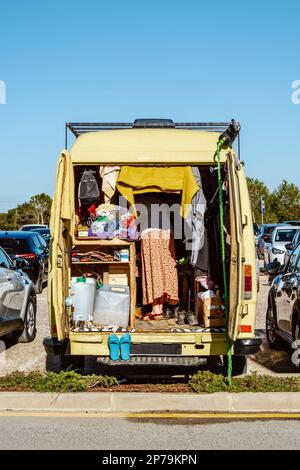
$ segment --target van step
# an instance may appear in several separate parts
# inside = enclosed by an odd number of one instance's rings
[[[180,366],[184,367],[191,366],[193,367],[203,365],[207,363],[206,357],[183,357],[173,356],[175,357],[167,356],[131,356],[128,362],[123,360],[113,361],[108,357],[97,357],[97,363],[105,365],[147,365],[151,366],[155,365],[164,366]]]

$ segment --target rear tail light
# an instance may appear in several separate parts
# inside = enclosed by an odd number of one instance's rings
[[[244,299],[251,299],[252,297],[252,267],[253,266],[245,264],[247,265],[244,265]]]
[[[18,254],[17,257],[22,258],[26,260],[33,260],[37,258],[37,255],[34,253],[26,253],[24,254]]]
[[[246,333],[251,333],[252,331],[252,326],[250,325],[241,325],[241,332]]]

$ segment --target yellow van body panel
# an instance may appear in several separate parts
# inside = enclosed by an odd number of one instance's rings
[[[210,132],[180,129],[121,129],[96,132],[90,132],[80,135],[74,143],[70,151],[72,163],[75,164],[118,164],[140,164],[147,163],[153,165],[166,163],[167,164],[213,164],[216,160],[216,147],[219,136],[218,132]],[[221,150],[221,160],[226,161],[226,150]]]

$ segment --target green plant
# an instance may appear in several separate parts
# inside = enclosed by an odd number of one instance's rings
[[[237,393],[244,392],[291,392],[300,391],[300,378],[296,377],[280,377],[264,375],[258,375],[256,372],[245,376],[233,378],[231,386],[228,384],[224,376],[215,374],[209,371],[199,371],[191,377],[189,381],[189,386],[195,393],[211,393],[222,392],[224,391]]]
[[[109,376],[96,376],[98,375],[83,376],[73,371],[61,371],[59,374],[52,372],[45,373],[41,372],[33,372],[27,373],[19,372],[15,372],[4,377],[0,377],[0,390],[8,390],[10,389],[24,391],[51,392],[75,392],[86,391],[91,388],[95,387],[100,388],[107,388],[118,384],[117,379]]]

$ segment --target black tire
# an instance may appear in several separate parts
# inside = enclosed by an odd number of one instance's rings
[[[26,307],[26,311],[24,321],[24,328],[21,334],[19,335],[18,340],[19,343],[27,343],[31,342],[35,339],[36,335],[36,299],[35,295],[32,295],[29,299]]]
[[[271,302],[270,302],[268,306],[268,307],[266,315],[266,335],[269,347],[274,350],[284,350],[286,346],[284,341],[278,334],[278,329],[276,316]]]
[[[291,361],[295,368],[299,373],[300,369],[300,312],[296,311],[294,314],[292,328],[293,346],[293,352],[291,356]],[[295,343],[297,340],[297,344]]]
[[[232,377],[237,376],[245,374],[247,374],[247,356],[239,356],[233,355],[232,358]],[[228,370],[228,356],[226,355],[227,356],[223,356],[223,372],[224,376],[227,376]]]
[[[41,294],[43,290],[44,278],[44,271],[40,272],[40,273],[35,285],[34,286],[36,294]]]
[[[59,373],[62,371],[67,371],[71,370],[75,371],[79,373],[84,373],[85,358],[82,356],[63,355],[48,353],[46,357],[46,371],[51,372]]]

